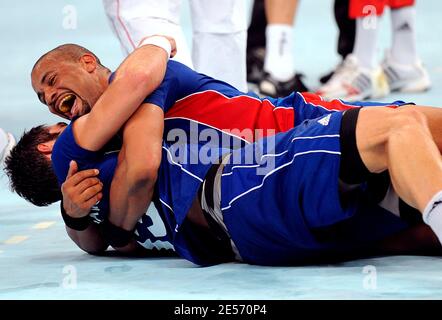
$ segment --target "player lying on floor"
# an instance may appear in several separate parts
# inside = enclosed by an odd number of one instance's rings
[[[353,228],[361,221],[366,222],[377,217],[362,214],[358,205],[370,204],[370,200],[364,199],[370,192],[367,182],[378,177],[374,174],[389,169],[393,184],[404,201],[422,211],[426,220],[438,234],[439,209],[437,205],[441,183],[440,151],[437,146],[441,146],[440,132],[436,130],[441,120],[441,110],[410,106],[397,108],[355,108],[345,112],[326,112],[323,117],[303,122],[300,126],[275,136],[275,145],[268,149],[272,136],[234,151],[222,166],[199,163],[193,164],[185,159],[174,158],[176,142],[164,141],[154,200],[168,225],[175,248],[184,257],[201,265],[236,259],[259,264],[286,264],[307,262],[335,253],[352,251],[366,245],[395,233],[405,227],[396,225],[380,235],[375,229],[386,226],[380,220],[372,221],[372,229],[364,222],[364,237]],[[113,127],[120,121],[122,126],[126,119],[112,119],[104,129],[90,124],[101,116],[105,117],[104,108],[95,106],[91,113],[78,119],[64,130],[55,147],[53,158],[56,171],[63,181],[68,170],[69,148],[76,150],[79,163],[90,161],[95,166],[104,159],[104,169],[115,168],[117,155],[108,156],[85,150],[99,150],[105,143],[103,136],[110,138],[119,128]],[[124,137],[137,137],[145,122],[136,115],[124,128]],[[257,169],[267,166],[267,161],[261,161],[266,157],[275,157],[274,168],[264,175],[257,174]],[[262,154],[251,164],[246,161],[246,154],[257,154]],[[212,145],[210,150],[229,155],[231,151]],[[135,103],[122,111],[128,116],[137,109]],[[202,207],[196,194],[204,180],[204,188],[201,192]],[[101,176],[105,185],[110,185],[109,173]],[[117,235],[120,246],[131,239]],[[84,127],[95,128],[94,134],[86,134]],[[189,156],[192,152],[192,145],[184,144]],[[56,133],[64,129],[59,126],[49,129]],[[410,148],[422,150],[418,154],[410,152]],[[207,145],[196,143],[198,151]],[[430,235],[425,241],[431,243],[434,238]],[[59,156],[62,160],[59,168],[56,160]],[[149,110],[145,104],[140,110]],[[386,198],[392,198],[389,191]],[[122,153],[130,154],[123,148]],[[410,163],[417,165],[411,169]],[[139,201],[135,195],[133,202]],[[52,138],[47,145],[53,144]]]
[[[251,143],[255,138],[255,129],[265,135],[287,130],[301,123],[304,119],[316,117],[322,114],[322,108],[333,110],[344,110],[349,107],[339,102],[325,103],[317,96],[310,94],[295,94],[285,99],[260,99],[240,92],[228,84],[198,73],[176,62],[170,62],[167,67],[164,81],[145,102],[151,102],[167,111],[166,127],[179,126],[180,119],[188,119],[220,129],[229,130]],[[50,111],[65,118],[83,114],[89,111],[109,85],[110,71],[102,65],[96,56],[88,50],[79,46],[70,44],[58,47],[44,55],[36,62],[32,72],[32,80],[33,86],[40,100],[48,105]],[[95,177],[83,179],[95,175],[93,170],[87,170],[73,175],[62,186],[64,200],[62,204],[68,215],[76,217],[87,215],[101,195],[101,185]],[[123,91],[127,94],[107,99],[107,103],[123,106],[129,94],[136,94],[130,88],[147,82],[151,84],[158,74],[150,75],[149,72],[155,69],[156,60],[150,58],[148,49],[140,48],[128,57],[118,71],[116,77],[122,82],[127,82]],[[60,198],[59,188],[51,189],[51,183],[56,177],[41,179],[40,172],[30,176],[24,169],[21,176],[17,175],[14,183],[25,198],[38,205],[42,205]],[[153,186],[158,164],[153,163],[152,158],[133,157],[137,164],[131,165],[130,169],[143,168],[134,177],[146,177],[146,188]],[[163,121],[163,114],[155,111],[146,121],[144,125],[151,132],[160,129],[154,126]],[[118,191],[119,199],[124,199],[123,192],[128,190],[128,180],[116,179],[112,187]],[[157,213],[152,211],[159,231],[155,232],[156,236],[166,234]],[[154,142],[145,147],[145,154],[157,153]],[[118,226],[125,227],[123,220],[117,220],[111,211],[109,219]],[[37,199],[34,195],[40,190],[49,190]],[[36,141],[29,141],[31,150],[37,145]],[[119,170],[129,161],[123,161],[117,169],[117,177]],[[115,145],[110,143],[105,150],[112,151]],[[150,216],[145,218],[145,224],[152,224]],[[47,153],[45,146],[41,145],[41,152]],[[30,154],[23,154],[24,158],[29,159]],[[42,188],[32,188],[36,183]],[[44,169],[42,174],[52,171]],[[90,252],[95,248],[84,248]],[[160,246],[172,247],[164,241],[165,245]],[[151,139],[157,135],[151,134]],[[161,39],[156,38],[157,44]],[[152,246],[149,242],[145,246]],[[28,182],[33,179],[33,183]]]
[[[202,123],[221,130],[228,131],[252,143],[258,137],[288,130],[305,120],[321,116],[327,110],[332,111],[345,110],[352,107],[339,101],[325,102],[318,96],[306,93],[296,93],[284,99],[259,98],[240,92],[228,84],[198,73],[176,62],[170,62],[167,67],[165,77],[160,86],[144,101],[161,107],[166,114],[168,128],[179,126],[180,120],[189,119],[196,123]],[[88,112],[108,86],[111,72],[101,64],[97,57],[90,50],[71,44],[58,47],[44,55],[36,62],[32,72],[32,81],[34,89],[43,103],[47,104],[51,112],[65,118],[84,114]],[[81,216],[88,214],[92,206],[100,195],[100,185],[97,179],[90,178],[83,181],[82,177],[93,175],[93,171],[89,170],[74,175],[64,183],[62,189],[64,197],[63,205],[68,215]],[[154,70],[151,65],[155,60],[146,55],[146,51],[138,49],[125,60],[123,70],[119,69],[117,74],[120,80],[130,82],[125,90],[127,95],[132,94],[131,87],[150,80],[149,70]],[[130,166],[143,169],[134,176],[149,178],[152,187],[158,165],[143,157],[133,157],[137,164]],[[161,123],[164,117],[162,113],[154,112],[157,120],[151,119],[145,123],[145,128],[152,132],[159,129],[156,123]],[[34,190],[28,181],[34,177],[25,174],[21,188],[31,201]],[[120,199],[124,199],[122,192],[128,189],[127,181],[118,178],[112,187],[119,190]],[[153,143],[145,147],[146,154],[157,152]],[[124,227],[124,221],[118,221],[111,212],[110,219],[119,226]],[[46,194],[51,201],[51,197],[59,197],[59,189]],[[111,103],[116,103],[125,96],[112,98]],[[34,182],[42,184],[37,173]],[[117,168],[117,177],[119,171],[127,161]],[[139,77],[141,81],[129,81]],[[136,77],[130,77],[131,73],[135,73]],[[46,199],[39,199],[44,204]],[[90,188],[84,187],[90,184]]]

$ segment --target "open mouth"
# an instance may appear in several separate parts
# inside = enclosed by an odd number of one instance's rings
[[[73,94],[68,94],[60,101],[59,105],[58,110],[63,113],[69,113],[74,105],[76,98],[77,97]]]

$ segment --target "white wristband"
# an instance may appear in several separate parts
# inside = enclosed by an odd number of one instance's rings
[[[154,36],[146,38],[139,44],[138,48],[144,45],[153,45],[161,48],[165,50],[167,54],[168,60],[171,54],[172,48],[172,47],[169,40],[166,38],[162,36]]]

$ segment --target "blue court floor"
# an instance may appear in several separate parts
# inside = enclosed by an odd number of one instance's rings
[[[375,258],[330,265],[299,267],[260,267],[234,263],[205,268],[199,268],[179,258],[154,258],[132,259],[112,256],[106,257],[89,256],[78,249],[67,237],[57,205],[42,209],[34,207],[9,191],[6,179],[3,175],[0,179],[0,299],[442,299],[442,258],[406,256]],[[25,129],[38,124],[58,121],[38,101],[31,88],[29,74],[35,60],[43,53],[62,43],[73,42],[86,46],[97,54],[105,65],[115,69],[123,58],[118,43],[107,24],[101,1],[59,0],[29,1],[19,0],[14,2],[0,1],[0,37],[1,41],[0,60],[0,126],[18,136]],[[308,83],[314,90],[318,85],[317,77],[327,72],[339,61],[335,52],[336,28],[332,18],[332,0],[310,0],[301,2],[296,22],[295,41],[295,64],[298,70],[306,74]],[[418,50],[431,75],[433,86],[432,91],[417,95],[392,95],[383,101],[400,99],[427,105],[442,106],[442,26],[440,22],[441,0],[417,1],[418,37]],[[390,42],[389,13],[382,20],[382,31],[380,37],[379,60]],[[73,7],[76,11],[78,19],[76,29],[64,29],[63,25],[67,10],[71,12]],[[187,7],[183,13],[183,24],[190,37],[190,22]]]

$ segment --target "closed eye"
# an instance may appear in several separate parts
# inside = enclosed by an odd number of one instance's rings
[[[50,77],[48,83],[51,87],[52,86],[55,84],[56,79],[56,75],[54,75]]]

